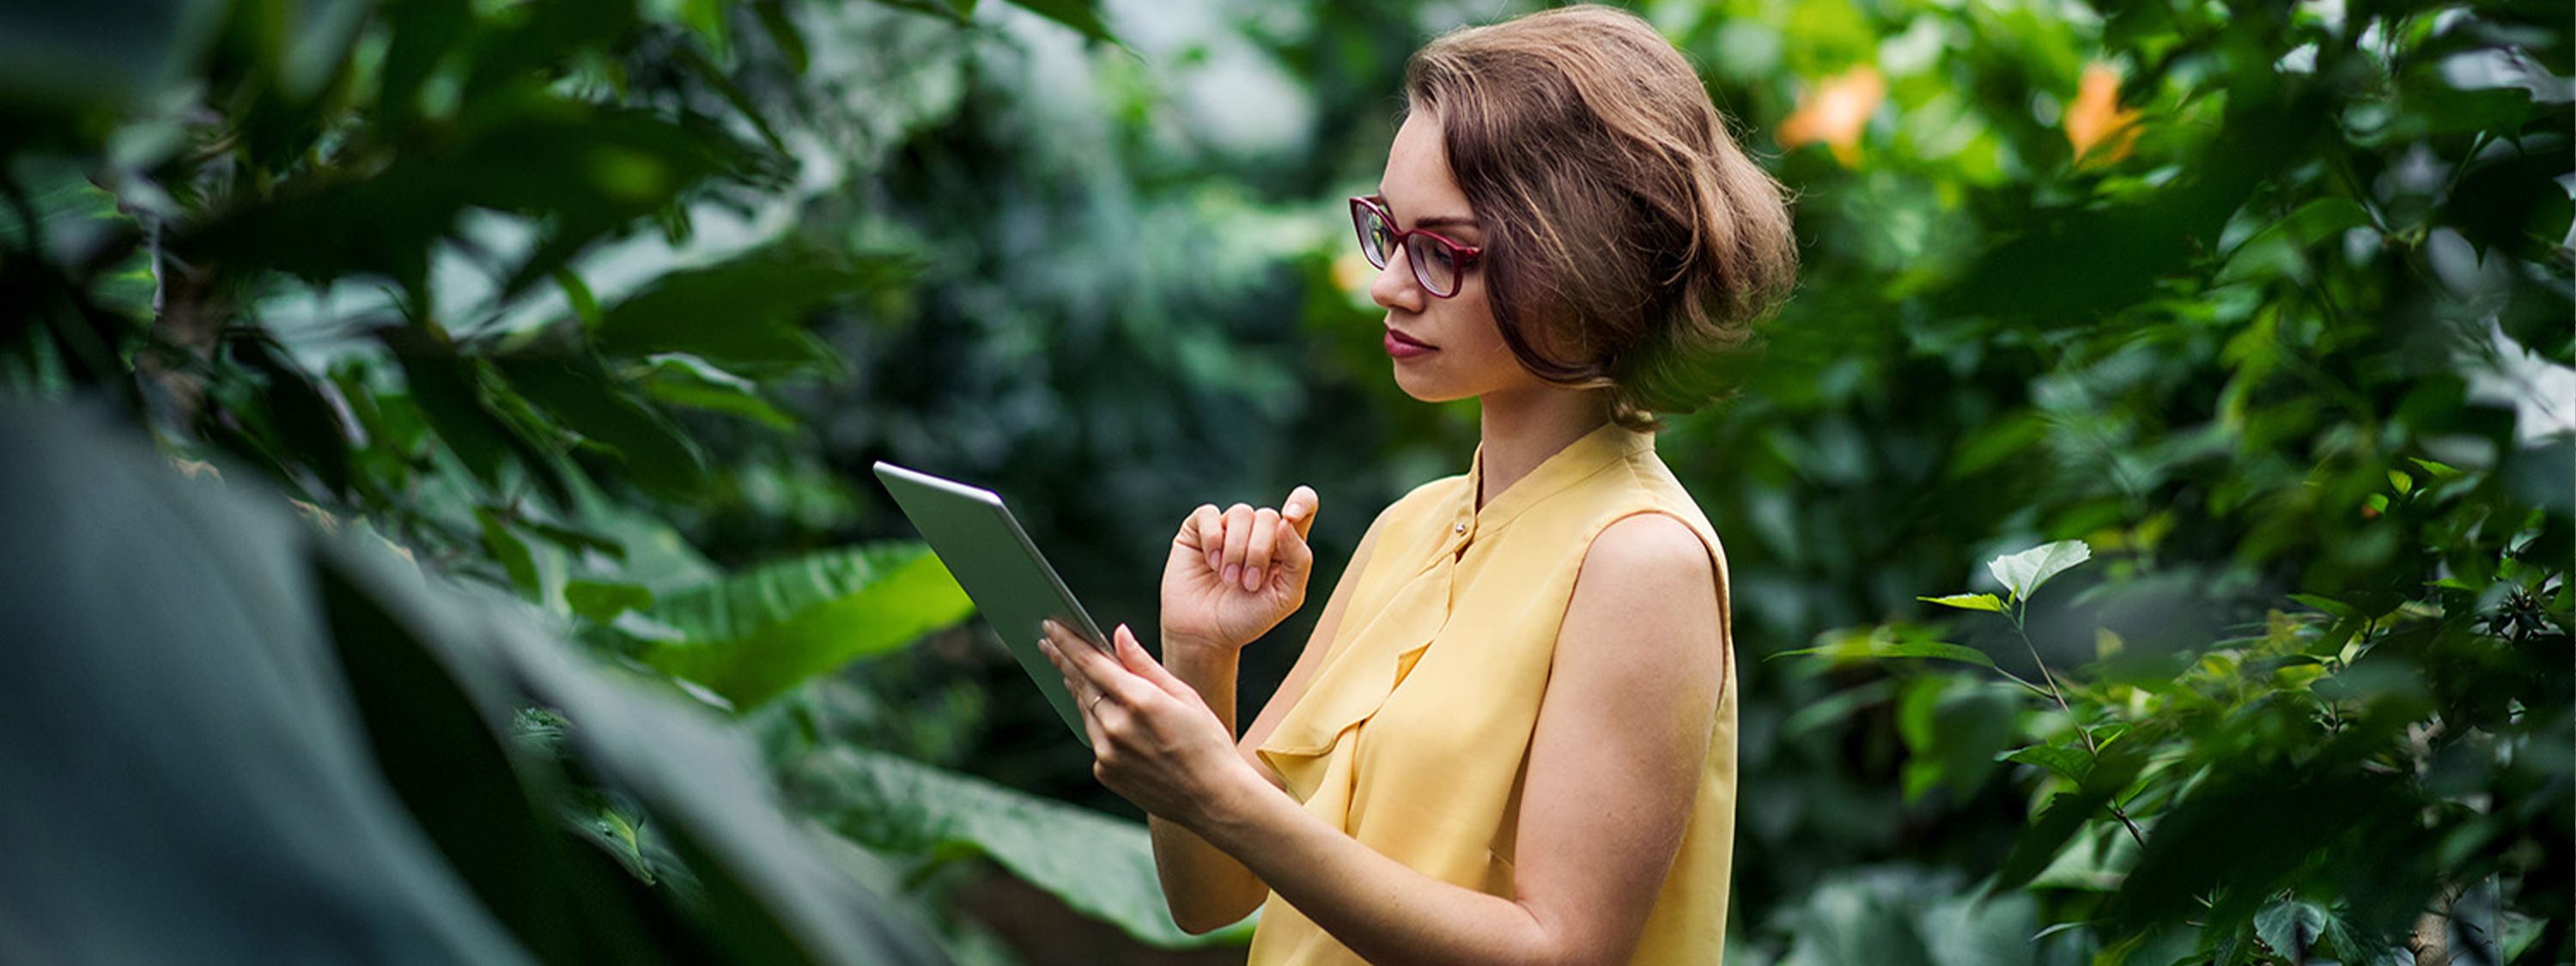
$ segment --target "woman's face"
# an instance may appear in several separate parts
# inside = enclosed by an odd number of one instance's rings
[[[1432,351],[1394,355],[1395,380],[1410,396],[1429,403],[1541,386],[1503,343],[1488,301],[1483,259],[1466,272],[1454,297],[1434,297],[1420,285],[1404,252],[1400,248],[1369,285],[1371,299],[1388,310],[1386,326],[1410,340],[1432,347]],[[1398,229],[1426,228],[1465,246],[1485,246],[1492,236],[1474,222],[1475,214],[1448,166],[1438,116],[1432,111],[1412,110],[1395,136],[1379,192]]]

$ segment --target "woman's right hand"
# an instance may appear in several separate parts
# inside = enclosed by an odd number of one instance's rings
[[[1200,505],[1183,523],[1174,538],[1161,589],[1161,622],[1166,652],[1177,643],[1236,649],[1260,637],[1302,605],[1314,557],[1306,541],[1319,501],[1311,487],[1295,486],[1280,508],[1256,508],[1240,503],[1221,511],[1213,504]]]

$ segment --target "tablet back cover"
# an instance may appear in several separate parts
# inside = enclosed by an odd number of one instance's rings
[[[880,461],[874,470],[904,512],[977,607],[984,618],[1075,734],[1089,744],[1079,713],[1062,684],[1062,675],[1037,647],[1040,620],[1050,617],[1077,629],[1095,643],[1106,639],[994,492]]]

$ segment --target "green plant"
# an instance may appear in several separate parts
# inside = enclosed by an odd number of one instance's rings
[[[2535,528],[2502,538],[2503,554],[2482,584],[2451,575],[2429,581],[2418,595],[2364,606],[2304,593],[2297,611],[2273,611],[2256,634],[2165,654],[2127,654],[2117,634],[2097,630],[2100,659],[2082,676],[2054,672],[2028,633],[2033,592],[2092,555],[2081,541],[2063,541],[1992,559],[1988,568],[2004,591],[1920,598],[1945,607],[2002,615],[2031,656],[2036,683],[1969,647],[1904,638],[1893,628],[1843,635],[1805,652],[1830,659],[1943,658],[1983,666],[2011,683],[2022,699],[2012,713],[2018,746],[1992,750],[1992,760],[2024,766],[2037,808],[1988,885],[1995,890],[2029,889],[2049,896],[2047,933],[2075,927],[2102,935],[2108,961],[2376,962],[2426,951],[2484,962],[2547,961],[2566,943],[2565,880],[2547,856],[2564,854],[2575,722],[2563,701],[2569,640],[2566,563],[2525,559]],[[2477,484],[2456,472],[2421,494],[2403,483],[2392,504],[2454,509]],[[1916,758],[1936,767],[1966,741],[1958,732],[1924,729],[1906,734]]]
[[[865,846],[798,819],[749,831],[726,825],[706,795],[738,795],[764,821],[777,774],[742,771],[741,719],[675,724],[627,706],[637,693],[740,713],[797,706],[852,662],[894,654],[972,612],[937,560],[914,541],[850,541],[845,515],[775,514],[801,535],[718,565],[683,531],[705,507],[753,502],[746,491],[800,483],[807,423],[779,401],[781,390],[847,375],[847,360],[815,334],[820,318],[869,317],[903,298],[924,257],[895,238],[864,244],[798,218],[868,171],[862,139],[890,140],[958,109],[940,85],[994,29],[967,4],[658,3],[623,0],[171,3],[114,29],[61,4],[14,13],[0,68],[0,308],[0,391],[14,397],[110,399],[183,467],[423,569],[504,589],[545,616],[497,618],[507,629],[433,627],[455,616],[359,615],[338,633],[383,771],[439,846],[419,874],[452,865],[535,959],[618,958],[687,929],[672,957],[871,962],[979,950],[990,939],[942,918],[904,866],[953,860],[922,836]],[[1020,799],[923,765],[887,783],[925,801],[887,822],[944,823],[955,809]],[[1082,830],[1097,858],[1154,888],[1137,825],[1099,816]],[[903,943],[874,943],[817,911],[868,881]],[[1090,41],[1115,46],[1092,2],[1044,2],[1029,9]],[[1181,946],[1155,900],[1096,911],[1137,936]],[[21,36],[115,57],[132,69],[96,83],[78,58],[20,51]],[[573,641],[613,671],[580,671],[618,684],[540,674]],[[439,636],[508,636],[501,656],[451,653]],[[301,537],[263,530],[246,553],[302,546]],[[373,718],[407,710],[440,719],[444,732]],[[12,448],[12,462],[54,458],[48,438]],[[727,783],[701,791],[670,786],[700,768]],[[71,644],[80,647],[118,634],[104,616]],[[1061,877],[1040,883],[1071,899],[1086,894]],[[481,820],[512,837],[474,841]]]

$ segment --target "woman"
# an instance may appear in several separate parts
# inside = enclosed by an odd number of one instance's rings
[[[1162,590],[1161,663],[1122,625],[1106,653],[1049,623],[1043,645],[1083,708],[1101,782],[1148,810],[1157,863],[1176,923],[1205,933],[1262,908],[1251,963],[1717,963],[1721,952],[1733,829],[1735,700],[1725,561],[1714,531],[1653,450],[1654,412],[1692,409],[1712,398],[1709,359],[1734,344],[1792,288],[1797,254],[1782,189],[1738,149],[1688,63],[1641,19],[1611,9],[1579,6],[1441,36],[1407,65],[1407,117],[1394,139],[1379,195],[1351,200],[1398,384],[1421,401],[1479,398],[1482,437],[1467,473],[1425,483],[1385,510],[1363,538],[1298,662],[1239,742],[1233,737],[1237,652],[1303,603],[1317,495],[1300,486],[1277,508],[1200,506],[1175,536]]]

